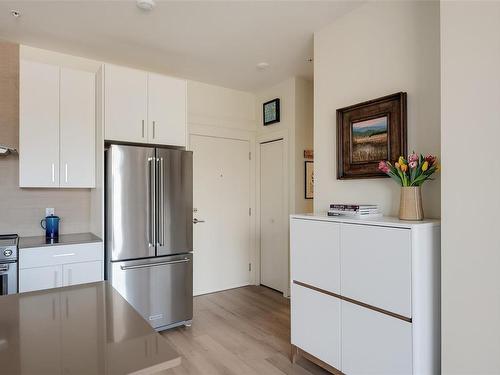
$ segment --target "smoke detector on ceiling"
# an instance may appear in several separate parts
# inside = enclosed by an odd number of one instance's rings
[[[153,0],[136,0],[136,3],[137,7],[145,11],[150,11],[154,8],[155,4],[155,1]]]

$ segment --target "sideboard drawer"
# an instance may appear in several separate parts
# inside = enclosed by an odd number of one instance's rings
[[[308,220],[292,219],[290,228],[291,264],[291,281],[295,280],[329,291],[340,294],[340,223],[322,222]]]
[[[342,223],[341,228],[341,274],[342,296],[350,298],[410,318],[411,314],[411,231],[406,229],[349,224]]]
[[[342,316],[342,372],[346,374],[408,375],[412,374],[412,324],[407,322],[342,300],[341,306]]]
[[[313,354],[321,360],[338,369],[342,369],[340,360],[341,354],[340,348],[341,344],[341,317],[340,313],[341,305],[341,300],[323,293],[292,283],[291,304],[291,343],[305,351]]]
[[[19,256],[19,268],[21,269],[39,267],[58,265],[79,262],[83,262],[103,260],[103,246],[101,242],[91,243],[48,246],[45,247],[21,249]]]

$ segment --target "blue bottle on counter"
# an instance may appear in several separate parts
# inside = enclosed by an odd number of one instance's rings
[[[53,238],[58,238],[59,230],[59,223],[60,219],[59,217],[54,215],[51,215],[41,220],[40,224],[43,229],[45,229],[46,233],[46,238],[55,239]]]

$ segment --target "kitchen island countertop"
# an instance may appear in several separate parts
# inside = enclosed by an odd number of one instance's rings
[[[76,373],[95,374],[152,374],[180,365],[181,358],[165,339],[155,331],[111,285],[106,282],[94,283],[4,296],[0,296],[0,361],[3,373],[12,375],[19,374],[47,373],[54,374]]]

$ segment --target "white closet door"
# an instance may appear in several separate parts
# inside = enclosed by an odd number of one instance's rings
[[[287,288],[288,272],[288,261],[286,245],[286,231],[285,226],[286,214],[284,210],[283,194],[284,188],[284,155],[283,140],[279,140],[272,142],[261,144],[260,155],[260,179],[261,193],[260,204],[261,262],[260,266],[261,274],[261,284],[279,291],[285,292]]]
[[[186,146],[186,81],[179,79],[161,75],[148,73],[148,114],[149,122],[148,139],[150,143],[180,146]]]
[[[25,60],[20,60],[20,130],[19,143],[20,187],[59,187],[59,67]]]
[[[95,73],[64,68],[61,68],[60,83],[60,187],[89,188],[95,187]]]
[[[142,71],[111,65],[107,64],[105,67],[105,140],[112,140],[146,143],[148,138],[147,129],[147,73]]]

